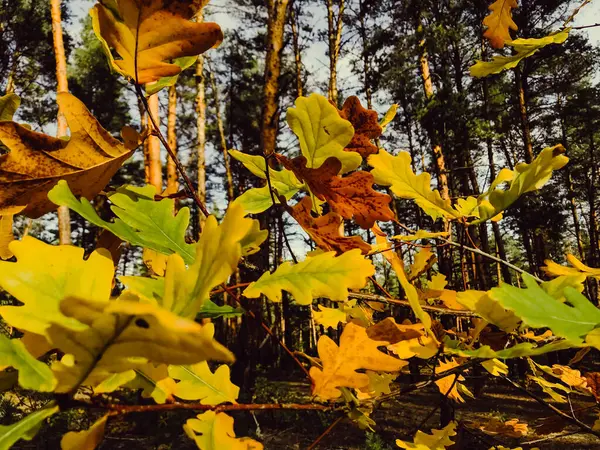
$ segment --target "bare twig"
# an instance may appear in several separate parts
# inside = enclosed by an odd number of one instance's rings
[[[306,449],[309,450],[313,450],[326,435],[330,433],[337,424],[342,420],[344,416],[341,416],[335,420],[315,441]]]
[[[209,411],[221,412],[238,411],[282,410],[303,410],[334,411],[336,407],[318,404],[287,404],[283,403],[267,404],[240,404],[218,405],[207,405],[199,403],[166,403],[164,404],[138,405],[128,405],[110,404],[99,407],[109,409],[113,415],[119,415],[132,413],[157,412],[180,410]]]
[[[408,300],[402,300],[384,297],[372,294],[358,293],[350,292],[349,297],[362,300],[393,304],[410,307]],[[457,310],[433,306],[427,305],[420,305],[424,310],[442,314],[466,317],[480,317],[477,313],[466,310]]]

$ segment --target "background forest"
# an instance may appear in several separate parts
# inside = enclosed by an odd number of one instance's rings
[[[221,220],[229,203],[252,188],[264,187],[265,181],[253,175],[228,150],[254,155],[276,152],[292,157],[299,142],[286,123],[286,112],[296,98],[319,92],[340,109],[348,97],[356,94],[364,107],[378,111],[380,119],[394,103],[398,111],[376,143],[394,155],[401,149],[410,153],[414,173],[430,172],[433,184],[453,201],[481,194],[504,167],[512,170],[521,162],[531,163],[543,148],[563,144],[570,161],[539,191],[520,198],[500,219],[469,227],[451,227],[451,239],[461,245],[438,249],[436,270],[446,278],[446,289],[486,291],[502,282],[520,286],[519,274],[512,267],[465,248],[477,248],[543,280],[550,279],[542,269],[547,259],[562,264],[570,253],[588,266],[600,268],[600,170],[600,50],[597,28],[584,28],[600,20],[600,4],[592,2],[578,13],[569,37],[562,45],[548,45],[513,69],[483,79],[470,76],[469,68],[478,60],[488,60],[497,52],[483,36],[489,0],[222,0],[203,9],[203,20],[219,22],[225,33],[222,45],[205,53],[179,76],[176,84],[149,97],[148,104],[169,143],[177,153],[200,200]],[[56,18],[49,0],[0,0],[0,95],[15,93],[22,99],[14,120],[29,124],[34,131],[62,135],[55,92],[66,89],[83,102],[106,130],[116,137],[127,123],[139,131],[152,125],[134,85],[112,73],[87,13],[95,1],[62,1],[60,8],[68,89],[57,85]],[[281,303],[242,300],[246,316],[226,291],[211,299],[218,305],[231,305],[233,313],[215,320],[215,337],[238,357],[231,369],[231,381],[240,387],[240,402],[294,402],[302,398],[306,381],[296,359],[315,357],[319,336],[326,335],[337,341],[343,330],[342,322],[330,327],[322,312],[340,305],[327,300],[317,300],[314,308],[299,307],[285,292]],[[241,435],[259,436],[267,448],[308,448],[325,431],[321,448],[392,448],[390,435],[410,437],[427,422],[436,427],[438,415],[427,413],[439,401],[442,427],[460,410],[432,392],[414,401],[396,421],[373,417],[384,433],[378,435],[338,422],[346,441],[338,442],[326,434],[335,417],[319,411],[308,419],[299,412],[249,414],[235,423]],[[153,184],[159,192],[192,210],[188,241],[195,241],[206,217],[186,195],[175,165],[153,134],[111,180],[106,192],[124,184]],[[258,252],[248,257],[230,283],[242,287],[288,260],[302,258],[316,246],[289,215],[276,207],[253,215],[271,234]],[[17,240],[29,235],[51,244],[70,243],[92,252],[103,232],[77,214],[63,210],[34,220],[16,215],[13,230]],[[353,297],[356,302],[348,318],[395,316],[397,322],[413,317],[404,299],[404,292],[380,254],[371,258],[376,267],[373,283]],[[565,0],[521,0],[512,15],[518,29],[512,37],[541,38],[560,28],[582,2]],[[145,425],[140,417],[135,429],[114,434],[103,448],[186,448],[157,412]],[[400,220],[380,225],[388,235],[406,234],[406,229],[445,231],[413,202],[395,197],[389,206]],[[150,274],[141,248],[122,243],[116,275]],[[406,242],[396,249],[406,264],[417,264],[422,245]],[[360,235],[366,243],[375,245],[375,234],[346,222],[345,235]],[[506,420],[513,417],[512,406],[504,413],[503,391],[487,408]],[[590,276],[585,283],[585,295],[598,305],[598,279]],[[462,315],[439,315],[439,321],[460,334]],[[46,442],[20,443],[26,448],[58,448],[56,438],[45,434]],[[105,195],[98,195],[93,204],[101,217],[111,218]],[[410,380],[415,382],[432,368],[411,361]],[[165,426],[165,441],[145,440],[149,429]],[[477,397],[481,394],[480,372],[467,378]],[[566,364],[574,354],[552,353],[548,361]],[[520,412],[536,408],[521,398],[513,401]],[[386,298],[386,312],[363,305]],[[1,421],[9,424],[14,410],[5,405]],[[517,363],[510,367],[516,378],[527,370]],[[594,448],[585,438],[569,445]],[[486,448],[488,436],[469,448]],[[72,422],[91,420],[74,415]],[[410,417],[415,406],[424,411]],[[13,300],[2,293],[6,305]]]

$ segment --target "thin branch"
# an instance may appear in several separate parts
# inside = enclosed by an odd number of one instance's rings
[[[383,303],[393,304],[410,307],[408,300],[402,300],[384,297],[379,295],[359,293],[350,292],[348,297],[369,301],[373,301]],[[467,317],[480,317],[477,313],[466,310],[457,310],[427,305],[420,305],[424,310],[442,314]]]
[[[284,403],[266,404],[239,404],[217,405],[207,405],[199,403],[166,403],[164,404],[138,405],[127,405],[111,404],[98,406],[101,408],[105,408],[111,411],[112,415],[119,415],[133,413],[156,412],[179,410],[210,411],[220,412],[239,411],[279,410],[301,410],[334,411],[336,407],[318,404],[288,404]]]
[[[330,433],[337,424],[342,420],[344,416],[342,416],[337,419],[319,436],[307,449],[308,450],[313,450],[326,435]]]
[[[146,112],[152,123],[155,133],[167,151],[169,155],[174,162],[183,180],[189,195],[200,210],[207,218],[210,214],[203,203],[198,196],[190,179],[175,152],[172,150],[162,132],[151,112],[146,98],[140,85],[136,84],[135,86],[137,95],[143,105]]]
[[[505,376],[501,375],[500,377],[517,389],[527,395],[566,420],[576,425],[584,432],[595,435],[596,437],[600,438],[600,431],[596,431],[592,429],[592,428],[575,417],[565,413],[559,409],[552,405],[547,402],[536,394],[528,390],[524,387],[518,383]]]
[[[573,30],[578,30],[592,28],[596,27],[600,27],[600,23],[594,23],[596,24],[586,25],[587,26],[572,27]]]

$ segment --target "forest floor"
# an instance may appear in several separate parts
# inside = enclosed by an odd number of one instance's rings
[[[594,436],[577,432],[578,427],[556,420],[558,432],[551,434],[536,434],[535,428],[544,422],[545,417],[558,417],[548,409],[504,383],[493,380],[485,386],[480,396],[474,399],[467,398],[465,403],[455,405],[455,418],[460,424],[453,449],[488,449],[493,446],[503,445],[509,448],[570,449],[600,449],[600,441]],[[428,432],[432,428],[439,428],[439,409],[430,414],[440,403],[440,394],[436,385],[383,402],[371,417],[375,421],[374,432],[362,430],[345,416],[314,448],[321,450],[397,450],[396,439],[411,441],[419,426],[422,431]],[[266,450],[306,450],[334,422],[339,418],[339,414],[314,411],[263,411],[253,413],[232,411],[237,435],[253,437],[263,443]],[[181,425],[194,414],[190,411],[132,414],[110,420],[100,450],[164,450],[195,449],[195,445],[183,432]],[[32,442],[21,441],[13,448],[47,450],[60,448],[61,431],[87,428],[100,412],[92,417],[72,410],[72,413],[54,416],[51,427],[45,426]],[[310,401],[310,385],[303,381],[268,381],[264,378],[258,378],[254,398],[247,400],[258,403],[306,403]],[[491,418],[505,421],[516,418],[528,424],[528,434],[520,439],[486,435],[479,430],[465,428],[462,424],[467,421],[484,421]],[[591,425],[598,416],[593,396],[572,396],[572,407],[581,421]],[[569,408],[569,404],[549,402],[566,412]],[[395,388],[406,385],[403,380]],[[429,414],[429,419],[423,424]]]

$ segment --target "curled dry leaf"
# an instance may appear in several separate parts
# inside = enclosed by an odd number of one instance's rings
[[[140,84],[151,83],[165,77],[177,76],[181,71],[181,65],[174,61],[179,58],[199,55],[212,47],[219,45],[224,36],[218,24],[206,22],[191,22],[190,20],[206,2],[199,2],[195,0],[146,0],[142,2],[133,0],[116,0],[97,3],[91,11],[94,30],[101,42],[113,69]],[[121,58],[115,61],[109,48],[114,48]]]
[[[349,121],[354,128],[354,135],[352,139],[345,149],[347,151],[357,152],[365,159],[368,155],[377,153],[378,149],[370,140],[379,138],[383,131],[378,121],[378,116],[377,112],[363,107],[360,102],[359,98],[355,96],[351,96],[346,99],[341,110],[339,110],[340,117]]]
[[[60,180],[66,180],[74,194],[90,199],[103,189],[114,174],[127,158],[131,156],[133,150],[111,136],[96,120],[81,101],[72,95],[64,92],[57,95],[57,101],[68,122],[71,138],[67,141],[33,131],[14,122],[0,122],[0,141],[9,148],[10,152],[0,156],[0,214],[7,208],[23,207],[21,213],[33,218],[37,218],[46,213],[56,209],[56,205],[49,200],[47,195],[51,188]]]
[[[293,171],[298,179],[307,183],[311,192],[321,201],[327,201],[333,211],[339,214],[346,219],[354,219],[358,225],[365,229],[371,228],[376,220],[383,221],[389,221],[394,219],[394,214],[388,206],[391,201],[391,196],[377,192],[373,189],[374,177],[369,172],[357,171],[345,177],[338,176],[342,166],[341,162],[336,157],[329,157],[318,169],[306,168],[307,160],[304,156],[289,159],[282,155],[277,155],[277,159],[281,162],[286,169]]]
[[[314,218],[311,214],[312,203],[310,197],[304,197],[299,203],[289,209],[290,213],[315,242],[319,248],[328,251],[332,250],[340,254],[355,248],[360,249],[363,254],[367,254],[371,250],[371,246],[365,242],[360,236],[343,236],[342,233],[343,228],[342,223],[342,218],[339,214],[332,212],[320,217]]]

